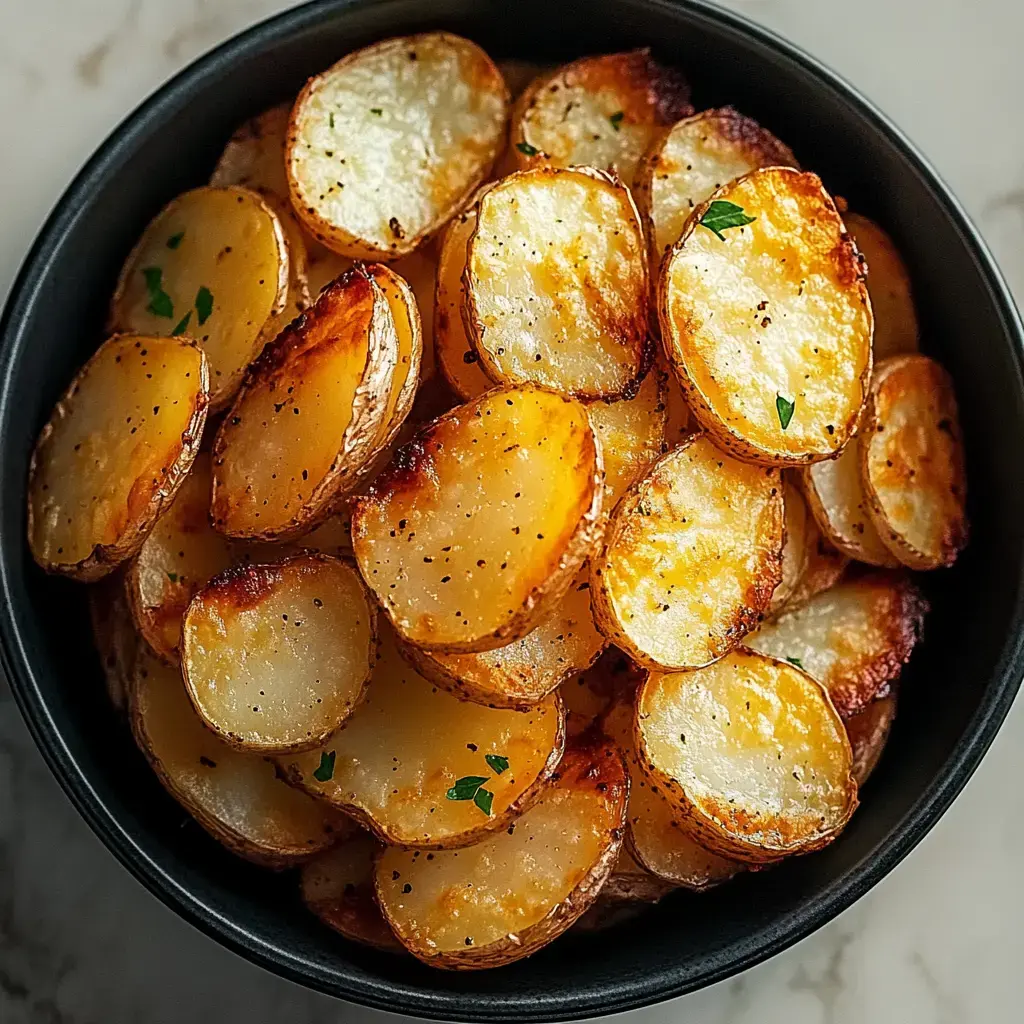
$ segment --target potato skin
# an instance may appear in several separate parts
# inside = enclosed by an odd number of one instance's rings
[[[94,641],[103,671],[108,695],[115,710],[122,715],[126,715],[129,689],[139,646],[139,638],[136,633],[126,593],[126,583],[123,572],[114,572],[89,589],[89,606],[90,620]]]

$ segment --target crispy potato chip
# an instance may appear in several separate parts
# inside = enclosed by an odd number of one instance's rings
[[[206,355],[190,340],[118,335],[107,339],[79,372],[54,407],[31,456],[28,491],[28,539],[34,559],[45,571],[65,574],[83,581],[97,580],[136,553],[185,478],[198,449],[207,415],[209,382]]]
[[[113,573],[89,589],[90,620],[94,639],[103,671],[108,695],[115,710],[123,713],[126,709],[129,689],[139,645],[125,591],[125,582],[121,573]]]
[[[785,539],[782,552],[782,571],[781,580],[773,593],[769,607],[769,615],[777,615],[793,597],[810,563],[812,534],[817,535],[811,525],[806,503],[798,488],[788,479],[783,480],[783,490],[785,509]]]
[[[876,767],[886,744],[896,713],[897,696],[894,692],[873,702],[845,722],[846,729],[853,753],[853,775],[859,787],[863,786]]]

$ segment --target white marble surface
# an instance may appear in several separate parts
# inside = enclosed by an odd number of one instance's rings
[[[954,807],[901,867],[843,916],[790,951],[726,984],[628,1016],[630,1024],[862,1024],[990,1024],[1020,1020],[1019,975],[1024,894],[1019,861],[1024,837],[1024,711],[1019,702],[984,763]],[[13,707],[0,688],[0,1023],[9,1024],[284,1024],[341,1020],[382,1024],[387,1018],[306,991],[252,966],[196,932],[144,891],[91,834],[50,777]],[[1024,145],[1019,106],[1024,90],[1024,4],[1012,0],[735,0],[730,4],[785,34],[834,66],[881,104],[930,155],[986,234],[1018,296],[1024,296]],[[273,0],[0,0],[0,122],[7,132],[0,163],[0,296],[5,295],[35,232],[66,182],[104,134],[147,93],[194,57],[238,30],[287,5]]]

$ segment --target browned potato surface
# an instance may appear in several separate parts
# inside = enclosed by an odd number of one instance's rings
[[[558,689],[567,710],[567,732],[570,737],[576,736],[590,728],[616,701],[632,699],[646,672],[635,664],[630,657],[617,648],[609,646],[591,668],[565,683]]]
[[[849,719],[845,723],[853,754],[853,775],[859,787],[863,786],[876,767],[886,744],[897,711],[897,698],[894,692],[875,701]]]
[[[120,713],[126,710],[128,695],[139,645],[125,591],[125,582],[122,573],[113,573],[89,589],[89,606],[92,631],[104,675],[108,695],[114,708]]]
[[[635,903],[655,903],[669,892],[676,888],[674,884],[656,876],[641,864],[630,851],[625,842],[620,850],[612,871],[602,889],[600,900]]]
[[[810,564],[812,543],[818,534],[811,523],[806,503],[799,490],[789,478],[783,479],[785,541],[782,552],[782,568],[781,579],[772,596],[769,608],[769,615],[777,615],[793,597]]]
[[[808,516],[807,523],[807,533],[808,561],[804,572],[785,606],[795,608],[807,602],[817,594],[829,589],[839,582],[850,564],[850,558],[836,550],[820,532],[812,517]]]

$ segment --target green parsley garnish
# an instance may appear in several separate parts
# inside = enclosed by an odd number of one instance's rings
[[[484,756],[488,765],[496,774],[500,775],[509,768],[509,762],[508,758],[500,755],[488,754]]]
[[[775,402],[778,416],[782,430],[785,431],[790,423],[794,413],[795,407],[795,400],[791,401],[778,394]]]
[[[616,132],[620,132],[620,125],[624,118],[624,112],[620,110],[610,115],[609,120],[613,128]]]
[[[742,207],[724,200],[715,200],[709,206],[700,220],[700,224],[715,234],[722,241],[726,241],[722,231],[730,228],[741,227],[751,223],[757,218],[746,215]]]
[[[166,574],[171,583],[177,583],[179,579],[178,574],[168,571]]]
[[[482,785],[488,781],[488,777],[474,776],[467,776],[459,779],[446,791],[446,798],[454,801],[475,800],[477,793]]]
[[[204,324],[211,314],[213,310],[213,295],[207,287],[203,284],[198,290],[195,301],[195,306],[198,316],[198,321],[200,325]]]
[[[328,752],[322,752],[319,766],[313,773],[313,777],[321,782],[325,782],[329,781],[333,778],[336,756],[336,751],[332,751]]]
[[[480,776],[465,776],[457,780],[454,785],[447,790],[445,798],[455,801],[472,800],[477,807],[490,817],[494,793],[481,787],[488,781],[488,777]],[[490,768],[499,776],[510,768],[509,759],[503,755],[491,754],[485,754],[485,760]],[[477,749],[472,744],[471,749]]]
[[[797,658],[798,657],[787,656],[786,660],[790,663],[802,670],[804,669],[801,659]]]
[[[516,149],[523,154],[530,157],[538,155],[539,151],[538,149],[527,142],[523,141],[516,144]]]
[[[142,270],[150,301],[147,307],[147,311],[157,316],[173,318],[173,303],[170,297],[162,288],[162,269],[158,267],[147,267]]]
[[[178,248],[185,234],[184,230],[183,230],[168,238],[166,244],[168,248],[173,250]]]
[[[382,108],[370,108],[371,113],[377,116],[382,116],[383,111]]]
[[[488,816],[491,816],[491,812],[493,797],[493,793],[480,787],[477,791],[474,797],[474,804],[484,813]]]
[[[191,318],[192,312],[190,309],[176,326],[172,332],[172,336],[176,336],[181,334],[186,330]]]

